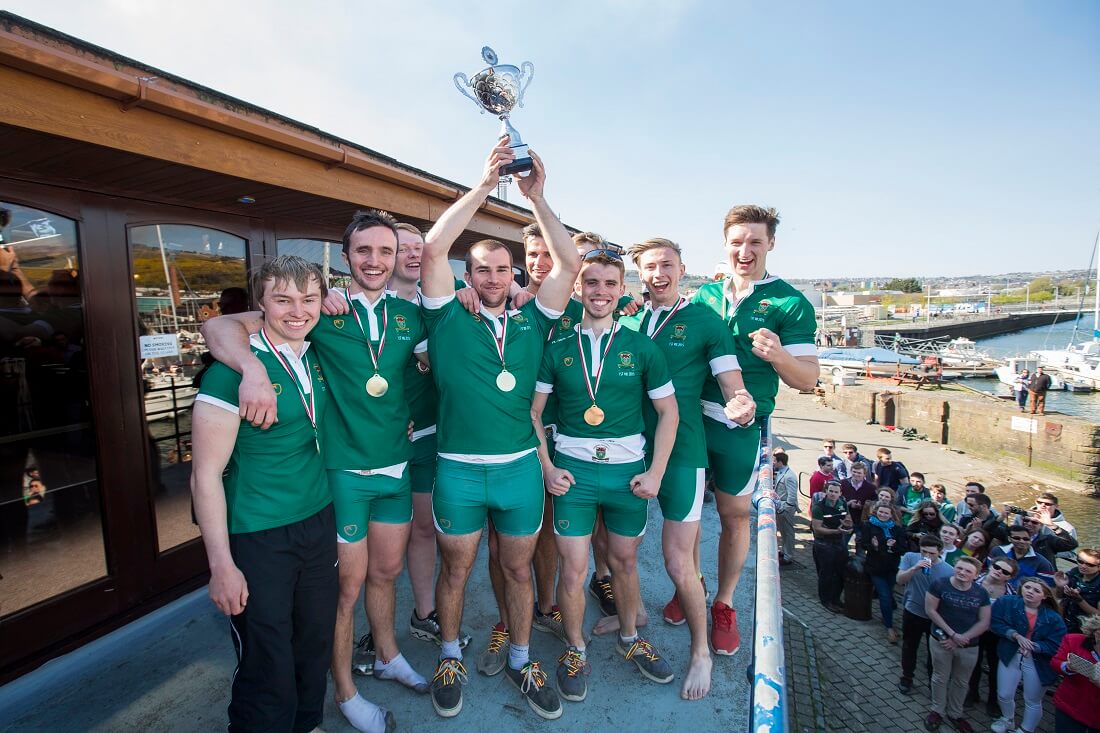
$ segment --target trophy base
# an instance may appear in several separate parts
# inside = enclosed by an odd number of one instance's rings
[[[533,168],[533,162],[530,156],[516,159],[510,163],[502,166],[499,171],[500,176],[507,175],[529,171]]]

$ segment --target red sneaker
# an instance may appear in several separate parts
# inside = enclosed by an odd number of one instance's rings
[[[715,601],[711,610],[712,619],[711,640],[711,646],[715,654],[721,655],[732,656],[738,651],[740,644],[740,635],[738,631],[735,610],[720,601]]]
[[[664,621],[669,624],[676,626],[684,624],[686,620],[678,597],[678,593],[674,593],[673,597],[665,606],[663,612]]]

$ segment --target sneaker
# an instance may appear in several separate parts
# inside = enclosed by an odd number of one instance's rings
[[[502,623],[498,623],[491,630],[488,646],[478,657],[477,668],[479,672],[488,676],[493,676],[497,674],[504,668],[508,654],[509,633]]]
[[[545,719],[558,719],[562,714],[561,702],[557,692],[553,688],[546,685],[546,677],[538,662],[529,662],[519,670],[512,669],[509,665],[505,670],[506,676],[522,693],[530,706],[538,715]]]
[[[913,687],[912,680],[908,678],[902,677],[899,682],[897,686],[900,693],[907,695],[911,694]]]
[[[613,616],[617,614],[611,582],[611,576],[606,576],[599,578],[593,573],[588,587],[588,591],[599,603],[602,615],[607,616]]]
[[[462,687],[467,681],[467,673],[460,660],[452,658],[445,658],[440,660],[430,687],[432,703],[438,715],[445,718],[454,717],[462,710]]]
[[[888,643],[892,645],[896,645],[898,638],[897,632],[893,628],[889,628],[886,632],[886,636]]]
[[[372,676],[375,657],[375,650],[372,633],[368,632],[357,642],[353,651],[352,670],[353,674],[361,676]]]
[[[675,676],[668,662],[660,656],[656,649],[647,641],[639,636],[634,642],[625,642],[619,637],[616,644],[616,650],[629,661],[634,661],[642,675],[654,681],[662,684],[671,682]]]
[[[999,717],[991,723],[991,730],[995,733],[1007,733],[1013,727],[1013,720],[1003,717]]]
[[[925,729],[929,731],[938,731],[943,721],[942,717],[939,713],[932,711],[926,717],[924,723]]]
[[[561,611],[556,605],[549,614],[542,614],[537,604],[536,605],[534,611],[532,626],[534,630],[555,635],[563,643],[568,644],[568,640],[565,633]]]
[[[959,733],[974,733],[973,729],[969,722],[963,718],[958,718],[949,719],[951,723]]]
[[[719,655],[732,656],[738,651],[740,643],[740,636],[737,626],[736,611],[722,602],[716,601],[711,608],[712,624],[710,641],[714,653]]]
[[[410,636],[420,640],[433,642],[438,646],[442,645],[441,631],[437,613],[434,609],[425,619],[419,619],[414,608],[410,619],[409,626]],[[465,649],[469,643],[471,638],[469,633],[461,631],[459,635],[460,648]]]
[[[673,597],[665,606],[663,612],[663,618],[666,623],[676,626],[683,625],[686,621],[686,617],[684,614],[679,600],[678,593],[674,593]]]
[[[590,673],[591,665],[574,647],[567,647],[566,651],[559,657],[556,675],[557,688],[561,697],[567,700],[579,702],[585,700],[587,693],[587,686],[585,678]]]

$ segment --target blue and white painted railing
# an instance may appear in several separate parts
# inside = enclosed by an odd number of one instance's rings
[[[756,583],[753,637],[751,732],[756,733],[785,733],[788,729],[788,696],[784,656],[783,617],[779,571],[775,503],[777,496],[774,490],[770,425],[764,422],[758,460],[759,479],[753,496],[753,504],[757,510],[756,531]]]

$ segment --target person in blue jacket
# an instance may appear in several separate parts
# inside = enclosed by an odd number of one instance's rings
[[[1020,584],[1019,595],[1002,597],[995,602],[992,610],[991,631],[1001,637],[996,648],[999,661],[997,683],[1001,717],[992,723],[991,728],[995,733],[1002,733],[1013,730],[1017,687],[1023,682],[1024,711],[1018,730],[1028,733],[1036,731],[1042,716],[1044,690],[1058,678],[1050,666],[1050,659],[1057,651],[1067,631],[1066,626],[1050,588],[1038,578],[1025,578]]]

